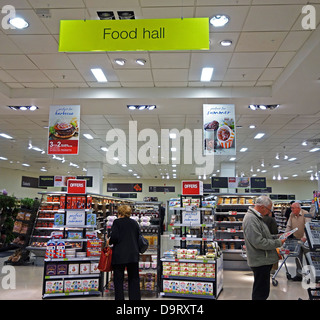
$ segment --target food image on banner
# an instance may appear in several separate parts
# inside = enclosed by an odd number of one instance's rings
[[[233,104],[203,104],[203,132],[204,148],[203,155],[236,155],[236,143],[235,120],[235,112]]]
[[[78,154],[79,150],[80,119],[80,105],[57,105],[53,106],[50,106],[49,120],[48,143],[48,154],[58,154],[63,155],[74,154]]]

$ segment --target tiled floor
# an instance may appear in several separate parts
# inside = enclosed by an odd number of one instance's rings
[[[16,289],[3,289],[3,281],[5,281],[6,272],[3,268],[5,260],[6,262],[8,257],[0,258],[0,300],[41,300],[43,267],[30,265],[28,266],[15,266],[16,282]],[[238,271],[224,270],[223,290],[217,300],[251,300],[251,291],[253,280],[253,276],[251,271]],[[297,300],[300,298],[304,300],[308,299],[307,291],[303,288],[300,282],[287,281],[285,269],[284,266],[277,275],[278,285],[275,287],[271,285],[269,300]],[[292,257],[288,261],[289,272],[293,277],[295,274],[295,265]],[[113,300],[112,294],[107,294],[102,297],[88,297],[88,299]],[[168,298],[152,296],[143,296],[142,299],[160,299],[167,300]],[[167,237],[163,237],[163,248],[169,245]]]

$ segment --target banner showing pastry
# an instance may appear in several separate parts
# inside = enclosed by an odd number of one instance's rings
[[[203,104],[203,116],[204,150],[203,155],[236,155],[236,143],[235,120],[235,110],[233,104]]]
[[[79,150],[80,118],[80,105],[55,105],[50,107],[49,120],[48,143],[48,154],[53,154],[68,155],[72,154],[74,155],[78,154]]]

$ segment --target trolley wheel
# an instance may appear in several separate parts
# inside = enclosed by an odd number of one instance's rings
[[[292,278],[290,274],[288,273],[285,275],[287,276],[287,280],[291,280]]]
[[[278,285],[278,281],[276,279],[272,279],[272,284],[273,286],[277,286]]]

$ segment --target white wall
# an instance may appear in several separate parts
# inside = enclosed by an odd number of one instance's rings
[[[181,192],[181,181],[177,180],[155,179],[151,180],[135,179],[103,179],[103,194],[107,194],[111,195],[111,193],[107,193],[107,183],[143,183],[143,192],[138,193],[137,201],[142,201],[144,197],[149,196],[158,197],[159,201],[165,201],[171,198],[177,197]],[[39,173],[34,173],[26,171],[0,168],[0,191],[6,189],[9,195],[14,194],[17,198],[29,197],[33,198],[39,196],[37,192],[46,191],[42,189],[29,188],[21,187],[21,176],[39,177]],[[277,194],[295,194],[297,200],[303,200],[312,199],[313,190],[318,190],[318,182],[309,180],[292,180],[267,180],[267,186],[272,188],[272,193]],[[176,193],[149,193],[149,186],[175,186]],[[49,188],[48,191],[57,191],[61,188]],[[210,183],[209,179],[206,183]]]

